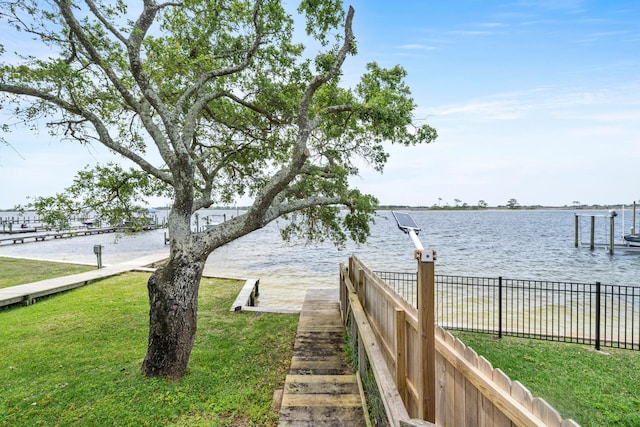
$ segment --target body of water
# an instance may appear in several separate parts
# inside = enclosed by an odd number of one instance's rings
[[[588,249],[590,218],[582,218],[581,225],[583,248],[574,248],[575,215],[606,215],[607,211],[561,210],[485,210],[480,211],[409,211],[422,230],[419,235],[424,248],[437,250],[436,274],[493,277],[501,276],[514,279],[524,279],[629,285],[640,285],[640,252],[618,250],[612,256],[603,247],[592,251]],[[279,232],[283,222],[276,222],[216,250],[208,259],[205,273],[228,277],[260,277],[261,288],[260,305],[278,308],[299,308],[308,287],[337,287],[339,262],[347,262],[349,255],[354,254],[374,270],[415,272],[414,246],[409,236],[398,229],[390,211],[380,211],[377,216],[369,241],[363,245],[349,244],[341,251],[329,244],[306,244],[302,242],[282,242]],[[168,255],[168,247],[164,245],[164,230],[155,230],[136,235],[108,234],[21,244],[0,244],[0,256],[11,256],[90,263],[96,263],[93,246],[103,244],[103,264],[107,265],[149,254]],[[622,212],[617,210],[615,238],[618,243],[624,230],[630,230],[632,218],[631,211],[627,209],[623,225]],[[608,242],[609,218],[597,217],[596,222],[596,242]],[[236,215],[236,211],[211,211],[201,214],[200,225],[205,215],[215,218]],[[12,216],[12,213],[0,213],[0,217]]]

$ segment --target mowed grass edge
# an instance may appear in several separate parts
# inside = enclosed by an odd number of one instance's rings
[[[498,338],[492,335],[452,331],[455,336],[509,376],[514,381],[519,381],[536,397],[541,397],[549,403],[565,418],[571,418],[584,427],[609,426],[640,426],[640,352],[631,350],[607,349],[598,353],[594,348],[582,345],[509,337]]]
[[[85,265],[56,262],[43,261],[4,257],[0,257],[0,288],[2,288],[24,284],[62,276],[80,273],[97,269],[95,267]]]
[[[88,286],[41,300],[33,306],[0,309],[0,398],[0,426],[66,425],[83,426],[117,425],[122,426],[236,426],[277,426],[278,414],[271,407],[273,392],[282,386],[290,363],[298,315],[235,313],[228,311],[243,281],[203,278],[200,289],[198,331],[188,374],[179,382],[143,378],[140,368],[147,346],[148,320],[147,273],[128,273],[92,283]]]

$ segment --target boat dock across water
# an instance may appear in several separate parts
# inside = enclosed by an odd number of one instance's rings
[[[622,243],[616,243],[615,236],[615,219],[618,215],[617,211],[611,210],[606,214],[575,214],[575,248],[583,245],[582,239],[583,233],[581,230],[581,218],[590,218],[589,237],[589,247],[592,251],[596,248],[604,248],[608,250],[610,254],[614,254],[615,250],[634,251],[640,251],[640,234],[636,234],[636,227],[635,223],[636,213],[636,204],[634,201],[633,208],[633,225],[631,229],[631,234],[624,234],[620,241]],[[608,229],[606,233],[606,242],[596,242],[595,236],[596,222],[596,218],[605,218],[605,222],[608,218]],[[623,212],[623,224],[624,222],[624,210]]]
[[[127,231],[131,227],[123,226],[115,226],[111,227],[94,227],[55,231],[37,231],[31,230],[23,232],[0,233],[0,245],[9,243],[10,244],[43,241],[51,238],[56,239],[95,235],[97,234],[112,233],[120,231]],[[163,227],[163,225],[153,225],[142,226],[142,230],[147,231]]]
[[[43,241],[50,238],[57,239],[108,233],[112,233],[118,231],[119,227],[103,227],[101,228],[92,228],[60,231],[40,232],[33,230],[16,233],[18,232],[6,233],[9,237],[0,237],[0,244],[13,243],[25,243],[25,241]],[[4,236],[4,234],[0,234],[0,236]]]

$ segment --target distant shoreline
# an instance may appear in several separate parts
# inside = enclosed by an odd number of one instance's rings
[[[566,205],[562,206],[540,205],[520,205],[511,207],[506,205],[490,206],[467,205],[465,206],[422,206],[400,205],[382,205],[378,206],[377,210],[397,210],[401,209],[419,211],[468,211],[491,210],[589,210],[612,209],[616,209],[627,206],[631,207],[632,203],[627,204],[619,203],[618,204],[596,205]],[[249,206],[219,206],[208,208],[208,210],[247,210]],[[14,212],[19,211],[16,209],[0,209],[0,212]],[[165,206],[161,207],[154,207],[154,209],[163,210],[169,210],[169,207]],[[32,210],[27,210],[24,212],[35,212]]]
[[[550,206],[536,205],[526,206],[526,205],[511,207],[504,205],[480,207],[482,206],[433,206],[429,207],[425,206],[385,205],[378,206],[378,210],[391,210],[404,209],[420,211],[427,211],[431,210],[436,211],[469,211],[492,210],[588,210],[611,209],[617,209],[623,206],[632,206],[632,204],[615,204],[611,205],[603,205],[555,206]]]

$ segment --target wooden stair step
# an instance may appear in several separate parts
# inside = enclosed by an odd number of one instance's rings
[[[288,375],[286,381],[284,391],[285,394],[292,393],[303,395],[308,395],[336,394],[334,395],[350,394],[359,395],[359,389],[355,375]]]
[[[316,393],[304,394],[298,393],[283,394],[282,407],[337,407],[362,407],[362,400],[358,394],[342,394],[324,393],[325,394]]]
[[[351,374],[353,369],[337,360],[324,361],[318,360],[292,360],[290,370],[290,374],[307,375],[338,375]]]
[[[328,297],[332,292],[311,290],[307,292],[300,316],[289,373],[286,378],[280,411],[280,427],[295,427],[335,427],[349,426],[360,427],[366,425],[362,398],[356,375],[350,365],[346,362],[344,354],[344,330],[338,302]]]
[[[335,407],[301,406],[299,407],[286,407],[281,410],[279,426],[282,427],[347,427],[362,427],[366,425],[364,420],[362,407]]]

